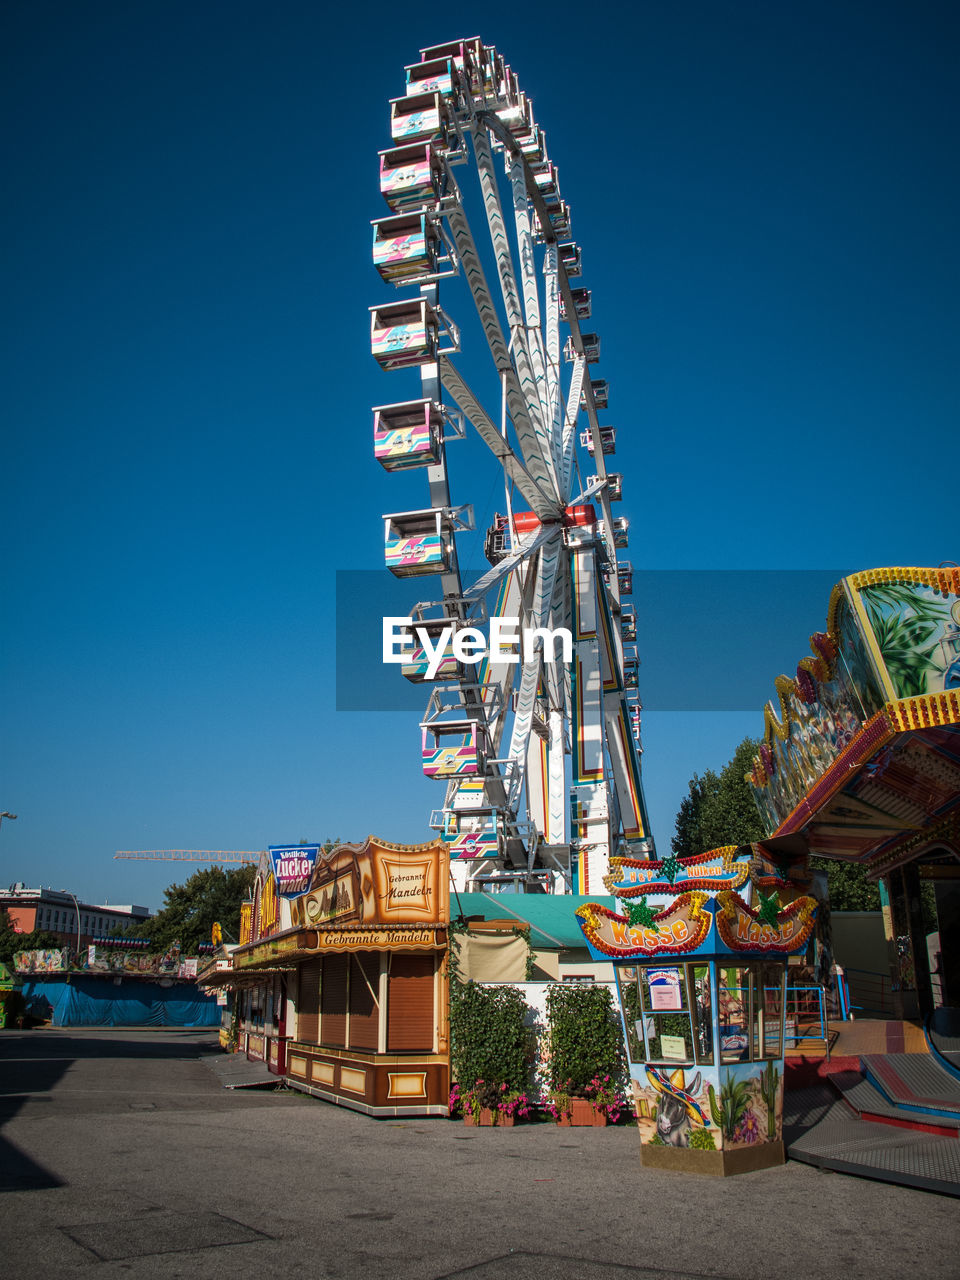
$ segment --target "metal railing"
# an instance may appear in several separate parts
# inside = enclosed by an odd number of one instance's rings
[[[787,986],[786,991],[784,1034],[785,1047],[791,1045],[795,1047],[806,1041],[821,1041],[829,1048],[829,1027],[827,1017],[827,1007],[824,989],[816,985],[803,986]]]
[[[860,1016],[890,1018],[895,1016],[890,975],[862,969],[845,967],[844,974],[847,990],[849,1016]]]

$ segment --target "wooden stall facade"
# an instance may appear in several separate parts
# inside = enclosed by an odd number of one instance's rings
[[[447,1114],[449,1083],[448,983],[446,957],[449,916],[448,850],[442,841],[419,845],[398,845],[370,837],[362,845],[344,844],[318,857],[309,888],[289,901],[290,928],[238,950],[233,959],[237,972],[285,972],[287,1000],[286,1078],[290,1086],[376,1116]]]

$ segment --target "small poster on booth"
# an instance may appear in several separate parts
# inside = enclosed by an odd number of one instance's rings
[[[651,1011],[681,1011],[683,1007],[681,991],[681,971],[677,968],[666,968],[662,969],[648,969],[648,978]]]
[[[661,1056],[664,1061],[676,1061],[680,1062],[687,1061],[689,1056],[683,1036],[660,1035],[660,1048]]]

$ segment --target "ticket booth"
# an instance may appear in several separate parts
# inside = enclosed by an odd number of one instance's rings
[[[606,887],[622,901],[622,914],[591,903],[576,911],[592,956],[614,963],[644,1166],[722,1176],[783,1164],[782,1120],[786,962],[789,955],[804,949],[816,922],[817,904],[785,876],[768,896],[753,883],[758,862],[750,846],[730,846],[693,857],[658,860],[613,859]]]

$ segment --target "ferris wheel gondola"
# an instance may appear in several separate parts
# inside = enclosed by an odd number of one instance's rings
[[[426,471],[429,505],[384,515],[386,566],[397,576],[438,580],[439,589],[411,609],[416,638],[403,658],[402,675],[433,686],[420,731],[424,775],[446,782],[445,798],[430,822],[450,843],[460,884],[514,879],[545,890],[597,891],[612,855],[653,856],[641,782],[636,614],[622,599],[632,591],[632,568],[617,555],[627,545],[628,523],[610,510],[622,496],[621,476],[606,470],[606,459],[616,451],[616,429],[597,420],[609,397],[606,379],[589,376],[600,357],[600,337],[579,327],[593,316],[592,292],[578,283],[583,264],[543,133],[514,73],[495,48],[474,38],[426,48],[406,72],[406,93],[390,103],[392,147],[380,153],[380,187],[390,212],[373,223],[373,262],[384,281],[416,294],[370,308],[372,353],[385,371],[419,370],[418,396],[374,409],[374,456],[390,472]],[[485,532],[484,548],[491,568],[473,583],[464,580],[459,547],[474,527],[471,507],[453,504],[446,445],[465,436],[467,424],[487,448],[491,474],[503,473],[505,510]],[[464,337],[468,313],[457,324],[440,302],[440,284],[459,276],[471,296],[481,340]],[[488,348],[499,404],[473,391],[465,372],[482,344]],[[565,631],[571,646],[564,662],[547,649]],[[472,227],[484,225],[482,254]],[[517,635],[505,629],[508,618],[520,621]]]

